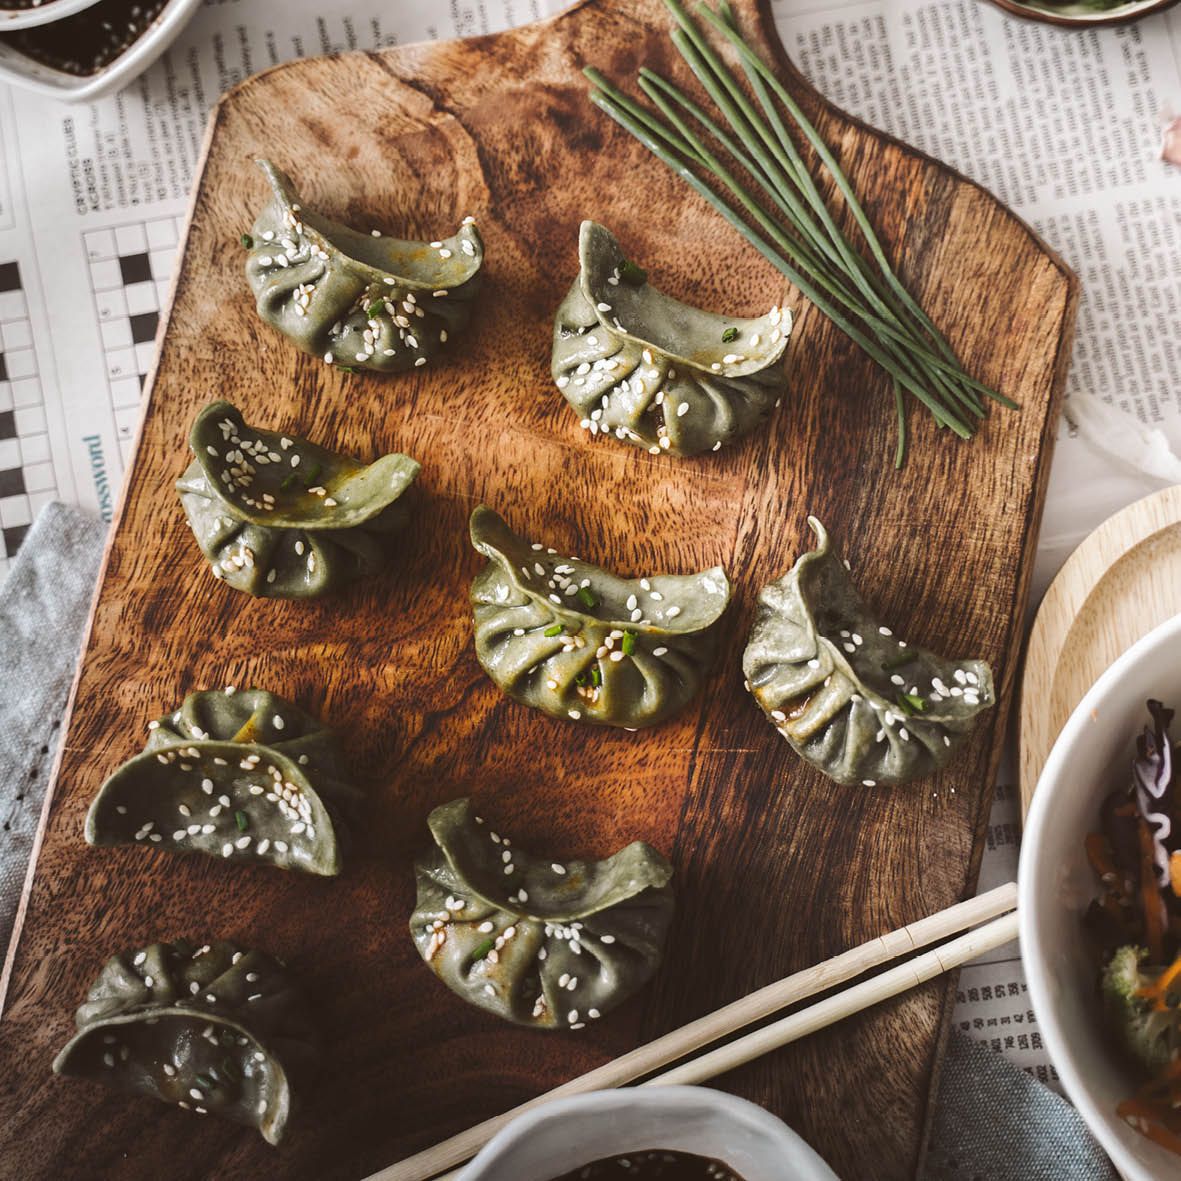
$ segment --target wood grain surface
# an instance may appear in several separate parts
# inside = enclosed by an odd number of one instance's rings
[[[1071,713],[1102,673],[1126,650],[1160,624],[1181,613],[1181,486],[1172,486],[1135,502],[1106,520],[1079,545],[1056,576],[1039,607],[1028,642],[1022,676],[1019,718],[1019,767],[1022,817],[1028,812],[1039,777],[1055,741]]]
[[[1,1027],[0,1173],[11,1178],[356,1178],[787,973],[950,904],[973,890],[1007,708],[1075,307],[1075,279],[1020,221],[974,184],[822,103],[783,57],[764,0],[737,4],[742,21],[833,144],[902,273],[974,372],[1024,404],[1021,413],[995,412],[974,442],[960,445],[917,414],[909,467],[893,472],[894,415],[887,381],[847,339],[790,293],[798,319],[789,354],[793,389],[766,430],[721,454],[681,461],[585,436],[548,377],[551,318],[575,271],[579,220],[600,219],[670,293],[719,311],[752,314],[783,298],[782,279],[678,181],[588,103],[580,68],[590,62],[623,80],[645,62],[683,79],[658,0],[590,0],[545,23],[492,37],[293,63],[247,81],[216,107],[140,439],[109,550],[19,938],[6,966],[7,1006]],[[602,854],[636,837],[653,842],[675,862],[680,905],[665,963],[652,987],[592,1030],[570,1035],[522,1031],[463,1005],[420,962],[405,930],[428,810],[464,792],[523,846],[560,855]],[[476,665],[466,591],[480,563],[466,541],[468,513],[484,500],[520,529],[630,575],[724,565],[737,585],[719,663],[701,699],[665,727],[636,735],[557,722],[506,700]],[[331,1051],[303,1123],[277,1151],[250,1132],[48,1073],[85,989],[109,953],[154,939],[227,935],[289,959],[319,1001]],[[784,572],[808,541],[807,512],[826,521],[871,603],[914,642],[994,663],[1000,699],[967,751],[939,779],[892,791],[840,789],[801,763],[744,694],[739,660],[757,588]],[[81,841],[85,809],[104,776],[142,745],[145,721],[197,686],[268,686],[321,713],[341,730],[372,807],[346,877],[328,881],[129,848],[92,850]],[[310,435],[366,459],[400,449],[423,461],[415,518],[388,576],[324,603],[255,602],[209,577],[173,493],[193,412],[213,397],[228,397],[259,425]],[[263,153],[292,173],[310,205],[357,225],[431,240],[474,213],[487,244],[487,279],[473,331],[451,362],[393,379],[345,374],[301,354],[257,320],[245,285],[240,238],[266,194],[252,160]],[[791,1121],[847,1179],[912,1177],[920,1162],[952,992],[942,980],[722,1079]]]

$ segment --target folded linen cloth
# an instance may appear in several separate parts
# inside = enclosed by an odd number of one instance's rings
[[[0,952],[6,948],[61,731],[62,718],[84,628],[105,533],[102,523],[71,508],[53,503],[44,508],[26,538],[5,583],[0,584],[0,652],[5,656],[5,676],[0,679],[0,811],[4,828],[0,849]],[[923,1181],[1036,1181],[1068,1177],[1073,1181],[1118,1181],[1118,1177],[1072,1107],[989,1048],[956,1031],[952,1036],[943,1067],[934,1123]]]
[[[1076,1111],[1067,1101],[1007,1061],[1001,1054],[957,1030],[952,1034],[942,1067],[932,1131],[922,1181],[1100,1181],[1120,1181],[1118,1175]]]
[[[51,502],[40,512],[0,588],[0,649],[5,669],[0,685],[0,948],[6,950],[61,733],[62,715],[76,666],[79,646],[92,595],[106,529],[102,522],[73,508]]]

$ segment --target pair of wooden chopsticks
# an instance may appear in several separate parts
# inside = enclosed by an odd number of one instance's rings
[[[799,1002],[924,947],[939,946],[720,1047],[645,1080],[643,1086],[699,1084],[951,970],[1017,937],[1016,884],[1008,883],[975,898],[960,903],[777,981],[519,1106],[370,1176],[366,1181],[454,1181],[458,1173],[440,1174],[472,1158],[485,1143],[517,1116],[560,1097],[621,1086],[699,1051],[716,1041]]]

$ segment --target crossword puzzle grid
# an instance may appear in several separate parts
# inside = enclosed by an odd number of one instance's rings
[[[154,355],[154,338],[167,294],[168,283],[182,225],[180,217],[167,217],[87,231],[83,236],[102,339],[107,381],[116,434],[124,463],[128,462],[130,448],[140,417],[142,387]]]
[[[7,571],[9,560],[17,551],[36,512],[58,492],[52,463],[43,396],[32,340],[31,326],[18,262],[0,260],[0,579]]]

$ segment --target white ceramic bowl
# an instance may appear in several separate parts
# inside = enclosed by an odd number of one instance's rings
[[[461,1173],[458,1181],[548,1181],[599,1158],[649,1149],[679,1150],[722,1161],[746,1181],[837,1181],[835,1174],[797,1134],[763,1109],[727,1093],[704,1087],[650,1087],[596,1092],[553,1101],[523,1115],[498,1134]]]
[[[76,76],[35,61],[8,45],[0,44],[0,80],[66,102],[91,101],[124,86],[154,63],[187,24],[203,0],[169,0],[153,22],[134,44],[94,75]],[[43,6],[64,17],[68,5],[73,12],[88,7],[90,3],[78,3],[73,0],[54,0],[54,4]],[[13,25],[3,25],[4,31],[12,31]]]
[[[1110,1047],[1103,1036],[1094,965],[1086,950],[1080,922],[1097,887],[1084,852],[1085,835],[1096,828],[1102,798],[1129,780],[1136,738],[1150,719],[1144,704],[1150,697],[1181,708],[1181,619],[1181,615],[1163,624],[1133,646],[1102,675],[1070,717],[1055,744],[1039,780],[1024,831],[1019,872],[1020,942],[1033,1010],[1050,1055],[1072,1102],[1127,1181],[1154,1181],[1181,1176],[1181,1160],[1133,1130],[1116,1115],[1116,1105],[1138,1088],[1137,1076]]]
[[[98,0],[44,0],[41,4],[34,7],[19,9],[0,9],[0,32],[10,32],[25,28],[51,23],[63,17],[82,10],[98,2]]]

